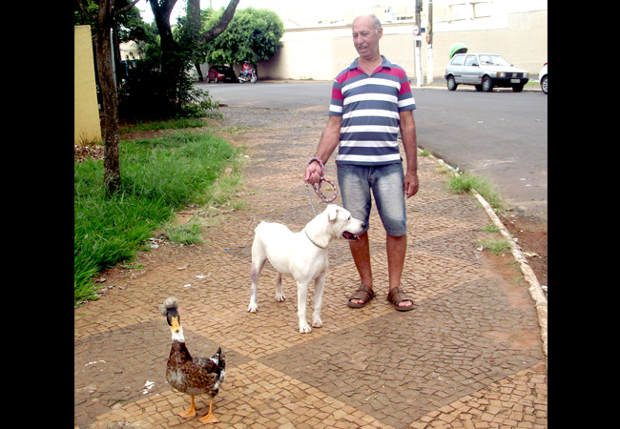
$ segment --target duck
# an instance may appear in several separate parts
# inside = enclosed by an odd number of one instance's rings
[[[201,423],[216,423],[220,421],[213,415],[213,400],[218,393],[225,376],[225,356],[220,347],[210,358],[198,357],[192,357],[186,345],[178,307],[178,300],[172,296],[166,299],[161,307],[161,313],[166,316],[167,322],[170,327],[172,339],[171,349],[166,368],[166,380],[172,388],[180,392],[190,395],[191,399],[191,405],[189,410],[179,412],[178,415],[184,418],[193,418],[196,414],[194,395],[206,394],[210,397],[208,414],[198,419]]]

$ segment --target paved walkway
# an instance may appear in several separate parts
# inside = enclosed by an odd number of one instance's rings
[[[419,157],[420,192],[407,201],[409,233],[403,285],[416,302],[414,311],[398,313],[386,302],[387,276],[385,234],[375,210],[371,218],[371,252],[377,297],[364,309],[351,310],[344,303],[356,287],[357,275],[345,241],[330,245],[330,267],[323,300],[322,327],[302,336],[297,329],[295,286],[291,277],[283,277],[283,288],[288,299],[280,304],[273,299],[275,272],[266,264],[258,288],[259,312],[248,314],[250,257],[253,230],[260,220],[279,221],[298,231],[313,215],[302,182],[304,165],[314,151],[327,116],[324,108],[283,111],[266,109],[251,117],[246,112],[226,107],[224,123],[236,129],[236,141],[245,146],[249,161],[244,168],[243,209],[212,218],[204,231],[205,243],[191,247],[159,242],[160,247],[141,255],[137,269],[115,268],[104,273],[105,296],[75,309],[75,426],[81,428],[139,428],[204,427],[197,419],[208,411],[208,399],[197,398],[198,416],[186,421],[175,414],[189,405],[189,396],[172,391],[163,377],[170,346],[170,331],[158,308],[167,296],[177,296],[188,347],[194,355],[211,355],[220,344],[227,355],[227,377],[213,406],[221,428],[547,428],[547,373],[536,309],[512,255],[496,256],[477,250],[476,240],[500,235],[483,231],[491,222],[481,205],[472,196],[452,194],[444,188],[448,177],[431,158]],[[329,161],[326,175],[335,179],[335,166]]]

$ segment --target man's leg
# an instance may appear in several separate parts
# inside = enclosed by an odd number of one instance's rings
[[[388,265],[389,287],[390,292],[394,288],[401,285],[401,278],[403,270],[407,244],[407,235],[397,236],[392,236],[387,233],[386,246]],[[408,307],[413,304],[410,300],[405,300],[399,303],[399,307]]]
[[[360,283],[372,288],[373,284],[370,260],[368,233],[366,232],[361,235],[360,236],[359,240],[349,241],[350,250],[360,277]],[[364,300],[351,299],[351,302],[357,304],[363,304]]]
[[[403,186],[404,176],[402,165],[398,164],[393,164],[377,168],[373,177],[373,191],[379,214],[382,220],[386,233],[386,249],[388,266],[389,288],[389,294],[395,287],[400,287],[407,246],[406,212],[405,197]],[[399,307],[412,307],[413,301],[406,299],[399,303]]]
[[[338,179],[344,208],[350,211],[352,216],[363,221],[367,226],[371,207],[371,199],[370,186],[368,182],[368,177],[369,169],[364,167],[343,165],[345,166],[338,166]],[[360,235],[359,240],[349,242],[351,253],[360,278],[360,284],[372,288],[373,283],[370,259],[369,241],[367,231]],[[365,301],[358,299],[349,299],[352,304],[363,304]]]

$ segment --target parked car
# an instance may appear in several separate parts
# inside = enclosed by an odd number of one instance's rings
[[[207,83],[212,81],[216,83],[223,82],[233,82],[237,83],[238,81],[233,69],[227,65],[214,65],[210,67],[207,78]]]
[[[478,53],[458,53],[453,56],[446,68],[444,76],[447,82],[447,86],[449,90],[454,91],[459,84],[475,85],[476,90],[481,91],[489,92],[495,87],[512,87],[513,91],[518,92],[522,91],[523,87],[528,81],[528,73],[524,70],[516,68],[507,61],[500,54]]]
[[[548,93],[548,89],[547,70],[547,66],[548,62],[545,62],[542,69],[541,70],[538,77],[539,81],[542,91],[546,94]]]

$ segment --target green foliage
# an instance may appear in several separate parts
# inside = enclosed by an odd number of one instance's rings
[[[128,77],[123,83],[119,91],[119,118],[124,121],[157,120],[184,117],[192,117],[217,116],[218,104],[211,99],[207,91],[193,87],[193,79],[184,71],[179,75],[177,82],[172,89],[168,83],[163,77],[161,72],[159,51],[154,45],[144,50],[145,58],[134,62],[129,68]],[[185,63],[189,68],[189,59],[185,59]]]
[[[493,253],[498,255],[505,250],[511,248],[510,243],[505,239],[489,238],[487,239],[480,240],[476,242],[476,246],[487,249]]]
[[[284,32],[284,26],[278,15],[272,10],[247,8],[238,10],[226,30],[205,46],[206,62],[213,64],[239,64],[246,60],[253,64],[257,63],[262,60],[266,60],[274,56],[280,44],[280,40]],[[223,9],[215,13],[203,15],[206,17],[203,28],[209,28],[217,22],[223,13]]]
[[[124,42],[132,40],[137,41],[150,39],[153,35],[152,30],[149,25],[143,21],[138,8],[134,6],[114,16],[115,22],[118,23],[118,34],[120,42]],[[98,14],[99,7],[98,2],[92,1],[88,1],[86,6],[87,14],[84,14],[75,1],[73,7],[73,25],[90,25],[92,31],[97,24],[96,19],[94,19]],[[128,1],[116,0],[116,8],[120,8],[126,5]]]
[[[503,203],[501,197],[490,182],[484,178],[466,172],[462,174],[453,176],[448,183],[448,187],[452,192],[459,193],[466,193],[473,189],[477,191],[490,205],[493,208],[497,211],[503,210]]]
[[[195,244],[204,242],[201,235],[202,230],[200,222],[192,221],[187,223],[178,225],[168,225],[165,229],[164,234],[166,238],[175,243],[188,244]]]
[[[120,192],[112,195],[107,194],[103,185],[103,161],[88,160],[74,165],[74,302],[97,298],[92,278],[102,269],[135,256],[141,244],[150,237],[153,231],[170,220],[175,210],[192,203],[199,204],[207,203],[212,193],[210,189],[218,178],[221,171],[237,157],[238,151],[222,139],[208,134],[180,132],[163,138],[148,140],[122,141],[119,147],[122,175]]]
[[[140,122],[135,124],[120,125],[120,133],[127,133],[137,131],[152,131],[170,129],[175,129],[205,127],[205,122],[198,118],[180,118],[175,120],[163,121]]]

